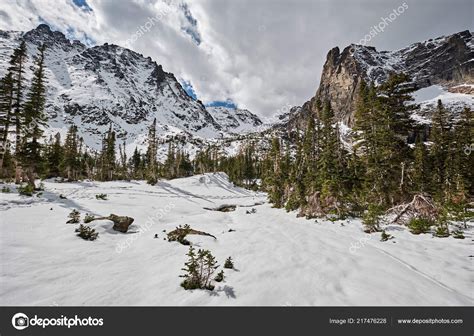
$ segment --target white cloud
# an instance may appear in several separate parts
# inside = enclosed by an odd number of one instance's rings
[[[182,1],[162,0],[137,0],[131,1],[87,0],[93,11],[85,11],[73,4],[71,0],[5,0],[0,6],[0,30],[30,30],[43,20],[65,32],[72,27],[78,37],[88,36],[99,43],[107,42],[123,45],[143,26],[152,18],[156,18],[149,31],[131,43],[131,49],[153,58],[168,71],[173,72],[177,77],[191,82],[199,98],[205,102],[230,98],[240,106],[263,116],[270,116],[286,105],[301,105],[315,93],[324,61],[328,50],[337,45],[341,47],[360,40],[380,18],[399,6],[404,0],[369,0],[354,2],[335,0],[314,1],[310,0],[245,0],[233,1],[211,0],[195,0],[187,2],[189,13],[182,9]],[[409,9],[370,43],[381,49],[396,49],[416,41],[462,30],[472,28],[470,13],[472,6],[470,0],[455,0],[447,4],[440,0],[407,1]],[[200,44],[192,37],[198,36]],[[438,25],[440,15],[443,23]]]

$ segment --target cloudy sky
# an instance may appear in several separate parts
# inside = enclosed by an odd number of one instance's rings
[[[128,47],[154,59],[168,71],[173,72],[189,92],[193,91],[206,104],[227,101],[265,117],[278,113],[290,106],[302,104],[315,94],[327,51],[335,46],[343,48],[351,43],[360,43],[375,25],[384,29],[365,41],[381,50],[399,49],[411,43],[468,29],[473,30],[474,5],[472,0],[306,0],[50,0],[0,0],[0,30],[28,30],[44,23],[90,45],[108,42]]]

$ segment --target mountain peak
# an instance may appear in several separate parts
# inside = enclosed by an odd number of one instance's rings
[[[29,31],[24,33],[22,39],[30,44],[35,45],[45,44],[49,48],[55,48],[52,46],[60,47],[62,50],[67,51],[75,50],[80,51],[86,49],[86,46],[78,40],[74,40],[72,41],[65,36],[62,32],[58,31],[53,31],[49,25],[43,23],[39,25],[35,28]]]

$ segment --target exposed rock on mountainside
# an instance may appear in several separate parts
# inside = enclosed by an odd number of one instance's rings
[[[341,52],[338,47],[331,49],[328,54],[321,77],[320,85],[315,96],[303,106],[303,110],[316,112],[316,99],[330,100],[333,108],[338,119],[351,126],[353,122],[353,117],[359,86],[362,80],[379,84],[385,81],[391,72],[403,72],[408,73],[419,88],[424,88],[437,84],[447,87],[468,83],[474,84],[474,43],[472,33],[467,30],[459,33],[416,43],[396,51],[378,51],[373,47],[358,45],[350,45]]]

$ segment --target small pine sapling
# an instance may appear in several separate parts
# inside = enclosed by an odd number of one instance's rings
[[[217,282],[221,282],[223,281],[225,277],[224,275],[224,271],[222,270],[221,270],[214,279]]]
[[[446,222],[442,222],[437,225],[434,235],[437,237],[442,238],[449,237],[450,233],[449,232],[449,228],[447,223]]]
[[[95,218],[95,216],[89,214],[87,212],[84,218],[84,223],[87,223],[85,224],[92,222]]]
[[[365,229],[363,231],[367,233],[380,232],[380,226],[381,217],[383,213],[381,207],[373,204],[369,204],[367,211],[364,213],[363,218],[363,222]]]
[[[381,241],[384,242],[388,240],[393,238],[393,236],[389,234],[387,234],[385,230],[383,230],[381,236]]]
[[[17,189],[20,195],[27,196],[33,196],[34,191],[34,187],[28,184],[27,185],[18,187],[18,189]]]
[[[213,256],[209,250],[203,250],[201,249],[196,253],[194,248],[191,245],[187,254],[188,260],[182,270],[186,273],[179,276],[185,278],[181,285],[185,290],[199,289],[204,289],[213,290],[214,286],[211,284],[211,280],[218,266],[214,256]]]
[[[465,239],[465,237],[462,230],[458,229],[452,232],[452,237],[456,239]]]
[[[108,198],[107,194],[102,193],[100,194],[95,195],[95,196],[97,200],[106,200],[108,199],[107,196]]]
[[[81,224],[80,227],[75,230],[78,234],[76,235],[86,240],[93,241],[97,239],[98,238],[98,234],[95,230],[88,226]]]
[[[68,224],[76,224],[80,222],[80,212],[75,209],[68,215],[68,218],[71,218],[65,223]]]
[[[234,267],[234,265],[231,257],[229,256],[226,260],[224,264],[224,268],[231,269],[235,268]]]
[[[411,218],[407,225],[411,232],[411,233],[415,234],[428,233],[433,225],[435,225],[434,221],[428,218],[422,217],[415,217]]]

